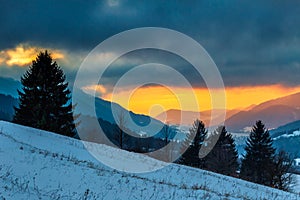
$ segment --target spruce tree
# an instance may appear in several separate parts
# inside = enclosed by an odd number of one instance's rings
[[[199,152],[205,138],[207,134],[207,130],[203,122],[197,119],[196,121],[195,119],[193,126],[190,130],[190,132],[187,137],[183,144],[183,148],[186,149],[186,150],[177,162],[180,164],[198,168],[203,168],[204,166],[204,161],[203,159],[199,157]]]
[[[269,186],[272,186],[273,178],[272,169],[274,169],[274,158],[275,150],[272,146],[272,140],[268,131],[265,126],[261,121],[257,121],[251,132],[249,137],[247,140],[245,149],[246,153],[243,160],[242,159],[242,164],[240,173],[240,177],[244,179],[252,182]]]
[[[36,128],[57,133],[68,136],[75,136],[75,127],[72,110],[72,105],[70,101],[71,97],[70,98],[71,93],[68,87],[68,83],[65,82],[65,76],[63,70],[58,66],[56,62],[53,62],[51,55],[46,51],[44,52],[40,52],[36,59],[21,78],[22,87],[22,91],[18,91],[19,95],[19,106],[15,108],[14,122],[19,124]]]
[[[204,169],[218,173],[219,173],[230,176],[236,176],[236,172],[238,168],[238,161],[237,163],[238,156],[237,149],[236,151],[234,140],[231,134],[227,132],[225,126],[221,126],[217,128],[212,137],[219,137],[217,142],[213,148],[205,158],[206,168]]]
[[[293,174],[291,172],[293,161],[289,155],[285,152],[284,151],[280,151],[275,157],[274,164],[274,168],[270,169],[273,175],[273,182],[272,187],[274,187],[282,190],[289,191],[291,185],[293,184],[294,180]]]

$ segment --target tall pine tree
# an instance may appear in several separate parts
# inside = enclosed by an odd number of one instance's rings
[[[268,131],[265,126],[261,121],[257,121],[255,126],[253,128],[247,141],[245,149],[246,153],[243,160],[242,159],[242,164],[240,173],[240,177],[244,179],[252,182],[269,186],[273,186],[273,178],[272,169],[274,169],[274,158],[275,150],[272,146],[272,140]]]
[[[19,106],[15,108],[15,115],[13,121],[19,124],[49,131],[68,136],[75,136],[75,126],[73,118],[72,107],[70,100],[70,96],[71,92],[68,88],[68,83],[65,82],[65,75],[61,68],[52,59],[51,55],[46,51],[44,52],[40,52],[36,59],[21,78],[22,88],[23,91],[18,91],[19,95]]]
[[[196,121],[195,119],[193,126],[190,130],[190,132],[183,144],[183,148],[186,149],[186,150],[177,162],[180,164],[198,168],[203,168],[204,166],[204,160],[199,157],[199,152],[205,138],[207,134],[207,130],[203,122],[197,119]]]
[[[291,159],[290,155],[283,151],[280,151],[275,157],[275,158],[274,162],[275,166],[271,171],[273,172],[273,182],[272,187],[274,187],[283,190],[288,191],[290,190],[290,186],[294,183],[294,177],[293,173],[291,173],[293,161],[293,159]]]
[[[238,161],[237,163],[238,156],[237,149],[236,151],[234,140],[231,134],[227,132],[225,126],[221,126],[216,129],[216,130],[212,137],[219,137],[217,142],[213,148],[205,158],[205,161],[206,165],[205,169],[218,173],[219,173],[230,176],[236,176],[236,172],[238,168]]]

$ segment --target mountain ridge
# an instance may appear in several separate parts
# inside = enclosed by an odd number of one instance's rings
[[[278,98],[267,101],[255,106],[251,109],[246,111],[241,111],[232,116],[225,121],[225,124],[228,128],[228,130],[240,132],[243,132],[247,127],[251,127],[257,120],[261,120],[265,123],[267,128],[272,129],[293,121],[300,120],[300,92]]]
[[[163,112],[157,115],[155,118],[163,122],[166,122],[171,124],[192,125],[195,119],[199,119],[202,120],[207,126],[211,121],[211,110],[206,110],[198,112],[194,111],[182,111],[178,109],[170,109],[168,110]],[[214,119],[212,119],[215,123],[210,125],[213,126],[219,125],[223,123],[223,118],[227,118],[233,115],[238,112],[240,111],[238,110],[233,110],[215,109],[216,115]],[[224,115],[224,110],[226,113],[225,117]],[[182,121],[181,119],[182,116]]]

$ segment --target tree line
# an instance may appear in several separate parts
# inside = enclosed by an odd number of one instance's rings
[[[276,153],[276,149],[272,145],[272,140],[268,131],[265,126],[261,121],[257,121],[252,130],[246,143],[245,152],[240,163],[232,134],[228,133],[225,126],[220,126],[213,132],[209,134],[202,121],[196,120],[182,145],[183,153],[176,163],[207,170],[222,174],[239,178],[256,183],[284,190],[288,190],[293,177],[288,173],[291,167],[292,162],[288,154],[284,152]],[[13,122],[23,125],[41,129],[72,137],[76,135],[75,122],[74,122],[71,98],[71,94],[63,70],[52,59],[51,55],[47,51],[40,52],[36,59],[21,78],[22,87],[22,91],[18,91],[19,95],[19,106],[15,108],[15,113]],[[166,125],[161,132],[165,134],[160,141],[149,139],[145,140],[143,145],[135,148],[130,149],[137,152],[145,152],[144,146],[154,144],[159,144],[151,148],[160,148],[169,143],[169,136],[171,132],[170,127]],[[129,140],[123,129],[115,128],[112,134],[114,143],[122,149],[126,148],[124,141]],[[217,142],[206,156],[201,155],[201,148],[210,145],[211,138],[217,138]],[[113,125],[101,120],[98,122],[105,125],[108,133]],[[126,144],[138,145],[138,141],[131,139],[131,142]]]
[[[181,157],[177,161],[177,163],[210,171],[222,174],[229,176],[238,177],[245,180],[279,189],[288,191],[291,183],[293,182],[293,178],[290,172],[292,165],[292,159],[288,154],[282,151],[276,154],[276,150],[272,145],[272,139],[264,124],[260,120],[254,125],[246,143],[245,152],[241,159],[241,164],[239,164],[238,153],[235,146],[234,140],[231,134],[227,132],[225,126],[220,126],[209,136],[204,124],[202,121],[196,120],[190,131],[189,137],[185,141],[183,147],[187,149]],[[209,141],[209,137],[219,137],[213,149],[203,158],[199,153],[203,145],[209,145]]]

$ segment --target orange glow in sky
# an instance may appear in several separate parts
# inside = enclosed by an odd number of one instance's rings
[[[198,88],[194,89],[198,102],[199,108],[193,103],[194,97],[191,91],[184,88],[176,88],[172,91],[162,86],[154,86],[150,87],[141,87],[133,91],[124,91],[118,94],[108,94],[101,97],[107,100],[113,101],[134,112],[148,115],[155,116],[165,110],[172,109],[178,109],[194,111],[202,111],[211,109],[211,105],[210,94],[206,88]],[[286,87],[277,84],[277,85],[264,86],[232,87],[226,87],[226,109],[244,109],[254,104],[259,104],[268,100],[274,99],[295,93],[300,92],[300,86],[296,87]]]
[[[17,48],[12,49],[8,49],[0,52],[0,63],[6,62],[5,63],[9,66],[18,66],[22,67],[30,65],[33,60],[35,60],[35,59],[39,52],[43,50],[43,48],[31,46],[21,44],[16,47]],[[64,54],[56,50],[51,50],[50,48],[49,52],[50,52],[53,59],[62,59],[64,58]]]

